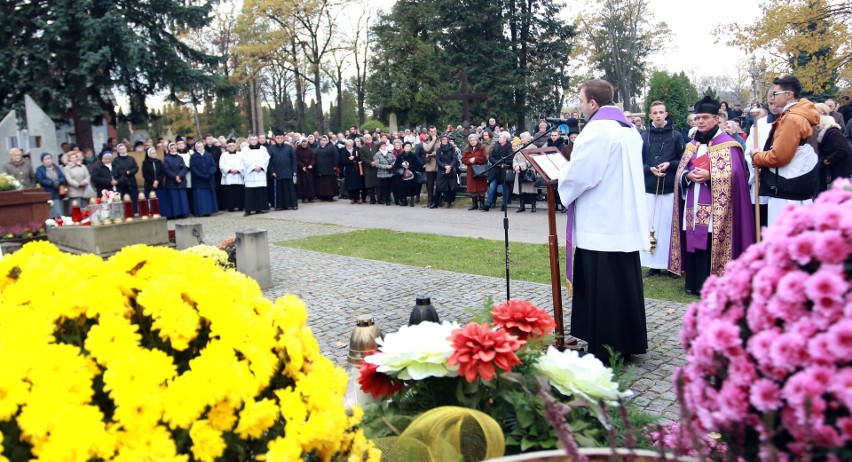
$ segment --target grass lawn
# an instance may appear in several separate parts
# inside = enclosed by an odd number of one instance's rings
[[[419,233],[398,232],[380,229],[370,229],[346,233],[312,237],[300,240],[277,242],[273,244],[288,247],[423,267],[496,277],[505,277],[504,242],[483,239],[456,237]],[[510,278],[549,284],[550,280],[548,245],[510,243]],[[688,296],[683,292],[683,280],[674,280],[665,275],[643,279],[646,298],[683,302],[698,301],[697,297]],[[564,278],[565,247],[560,247],[560,261]]]

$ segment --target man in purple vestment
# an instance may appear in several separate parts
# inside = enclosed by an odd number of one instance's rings
[[[675,197],[672,224],[672,237],[670,247],[669,271],[678,275],[685,271],[685,289],[687,294],[697,295],[710,274],[723,276],[727,262],[739,256],[755,240],[754,225],[748,183],[749,174],[742,146],[719,127],[719,103],[706,95],[695,107],[697,130],[695,137],[687,146],[676,174]]]

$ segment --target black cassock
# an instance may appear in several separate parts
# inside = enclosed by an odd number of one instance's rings
[[[627,358],[632,354],[644,354],[647,350],[647,335],[642,277],[639,252],[609,252],[585,250],[578,247],[574,255],[574,289],[571,319],[571,334],[588,342],[588,352],[593,354],[605,364],[609,364],[609,355],[603,345],[607,345]]]

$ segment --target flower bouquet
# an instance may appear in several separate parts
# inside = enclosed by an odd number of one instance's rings
[[[343,406],[347,374],[324,356],[306,323],[306,305],[290,294],[270,303],[254,281],[233,271],[223,271],[198,254],[159,247],[129,246],[105,261],[95,255],[68,255],[47,242],[34,242],[0,260],[0,439],[0,460],[149,460],[202,461],[378,460],[380,454],[356,427],[362,415],[359,407],[348,413]]]
[[[201,244],[182,250],[182,252],[194,253],[211,260],[219,268],[224,270],[233,269],[234,265],[229,260],[228,254],[224,251],[215,246]]]
[[[23,189],[23,185],[21,184],[19,180],[12,175],[5,173],[0,173],[0,191],[14,191]]]
[[[674,374],[685,414],[684,424],[693,436],[712,431],[719,432],[731,452],[748,460],[852,460],[852,299],[849,276],[852,271],[852,184],[847,180],[836,180],[833,188],[819,195],[814,204],[786,211],[773,226],[765,230],[762,243],[753,245],[727,266],[725,276],[709,278],[702,291],[702,300],[687,311],[681,336],[688,363]]]
[[[591,355],[581,357],[574,351],[561,352],[552,347],[545,349],[545,343],[554,330],[555,322],[549,314],[528,302],[514,300],[503,303],[481,317],[489,322],[472,322],[464,326],[451,322],[435,323],[429,322],[403,327],[396,333],[386,334],[375,354],[367,356],[359,368],[361,389],[381,401],[382,406],[366,406],[365,426],[369,437],[383,437],[402,430],[419,414],[443,406],[460,406],[481,411],[493,417],[503,429],[508,453],[555,448],[558,440],[552,424],[547,421],[544,403],[537,395],[540,388],[537,377],[548,378],[547,392],[553,392],[559,400],[573,406],[567,420],[577,441],[584,446],[607,445],[609,412],[604,406],[615,405],[632,394],[615,381],[613,371]]]

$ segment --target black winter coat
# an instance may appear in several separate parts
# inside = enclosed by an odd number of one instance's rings
[[[296,157],[290,145],[286,144],[272,144],[267,147],[270,157],[269,171],[276,174],[276,179],[292,179],[293,175],[297,170],[297,164]]]
[[[819,145],[819,158],[823,165],[826,165],[829,177],[829,181],[842,177],[848,178],[852,173],[852,149],[840,129],[833,127],[826,130]]]
[[[514,156],[510,155],[513,152],[511,143],[508,142],[502,146],[496,141],[489,156],[488,164],[492,165],[499,162],[504,156],[509,156],[499,164],[510,167],[509,172],[511,172],[511,169]],[[500,172],[503,171],[500,167],[495,167],[489,171],[489,175],[488,178],[489,182],[500,179]],[[506,175],[513,175],[513,173],[508,173]]]
[[[117,156],[112,159],[113,176],[118,182],[117,187],[122,188],[135,188],[137,185],[135,177],[139,169],[135,158],[129,155],[123,156]]]
[[[144,180],[144,186],[148,188],[153,188],[153,183],[156,179],[158,183],[158,187],[162,187],[164,184],[165,172],[162,161],[156,158],[146,157],[142,165],[142,172]]]
[[[318,147],[314,153],[316,161],[314,169],[317,176],[322,176],[335,175],[335,168],[338,164],[338,149],[333,144],[329,143],[322,147]]]
[[[186,176],[189,170],[184,161],[183,158],[178,155],[166,154],[164,160],[163,160],[165,175],[164,187],[168,189],[186,189]],[[176,176],[181,178],[181,182],[179,183],[175,180]]]
[[[643,144],[643,167],[646,193],[656,194],[657,178],[649,169],[655,167],[664,162],[670,163],[663,181],[661,182],[662,190],[661,194],[673,194],[676,172],[685,149],[685,143],[681,133],[673,129],[671,118],[667,118],[665,127],[659,129],[652,123],[648,130],[642,134]]]
[[[113,179],[113,174],[108,167],[101,162],[94,163],[91,173],[91,181],[98,197],[101,197],[101,191],[105,189],[110,190],[114,189],[111,183]],[[115,168],[113,165],[113,172]]]

